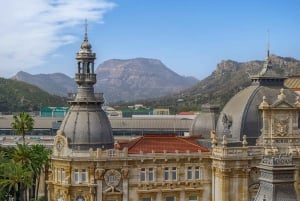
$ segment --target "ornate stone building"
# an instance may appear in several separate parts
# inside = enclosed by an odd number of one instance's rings
[[[254,201],[268,200],[272,188],[264,188],[270,184],[277,186],[277,179],[266,180],[266,172],[271,178],[280,175],[281,180],[287,183],[290,194],[285,194],[284,200],[295,200],[300,194],[299,178],[300,160],[300,103],[295,94],[287,89],[281,89],[284,78],[273,73],[269,56],[260,74],[252,77],[253,85],[236,95],[218,116],[210,111],[205,115],[216,121],[219,115],[218,125],[213,122],[205,123],[205,132],[211,124],[213,131],[210,136],[206,133],[207,148],[196,143],[200,137],[196,135],[201,129],[196,130],[191,137],[178,137],[174,135],[145,135],[128,143],[114,142],[110,124],[101,107],[103,100],[100,96],[95,95],[93,86],[96,82],[96,75],[94,71],[95,52],[93,54],[85,32],[84,40],[76,57],[78,64],[78,71],[75,75],[75,80],[78,85],[78,91],[74,100],[70,101],[71,107],[55,137],[51,168],[52,172],[47,182],[48,186],[48,201],[55,201]],[[279,157],[279,155],[288,155],[288,169],[281,167],[265,168],[266,157]],[[195,121],[204,120],[197,117]],[[195,127],[202,124],[194,123]],[[261,183],[268,181],[266,186]]]

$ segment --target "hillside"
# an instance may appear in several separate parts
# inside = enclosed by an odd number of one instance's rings
[[[104,92],[106,99],[116,101],[128,101],[158,97],[169,94],[175,93],[192,86],[197,83],[197,79],[190,77],[184,77],[177,74],[169,69],[159,60],[153,59],[138,58],[134,59],[123,60],[115,59],[106,61],[99,65],[96,72],[98,81],[95,87]]]
[[[37,86],[43,90],[51,94],[61,96],[65,96],[70,92],[75,92],[76,88],[76,85],[73,79],[61,73],[54,73],[50,75],[48,74],[44,74],[32,75],[23,71],[21,71],[11,78],[12,79],[21,81]]]
[[[37,87],[27,83],[15,80],[0,78],[0,112],[4,113],[9,112],[14,112],[27,111],[25,112],[33,111],[37,111],[43,106],[66,106],[66,100],[58,96],[51,95]]]
[[[215,71],[213,71],[211,75],[202,80],[196,85],[186,90],[181,91],[181,92],[171,96],[167,96],[160,98],[143,101],[144,103],[150,106],[171,106],[172,110],[177,112],[183,110],[199,110],[201,105],[206,103],[217,104],[222,108],[231,97],[239,91],[250,85],[251,81],[248,74],[255,74],[262,68],[264,61],[260,61],[238,62],[230,60],[224,60],[218,64]],[[274,70],[286,75],[300,75],[300,61],[293,58],[276,56],[277,55],[271,55],[271,61],[272,61]]]
[[[95,92],[103,92],[106,100],[110,103],[120,101],[131,101],[139,99],[144,99],[163,96],[169,94],[175,93],[192,86],[198,82],[197,79],[190,77],[184,77],[177,74],[169,69],[160,61],[155,59],[138,58],[136,59],[130,59],[124,60],[114,59],[106,61],[99,65],[95,71],[97,75],[97,82],[95,86]],[[76,92],[76,85],[73,79],[61,73],[32,75],[21,71],[16,74],[12,79],[23,81],[35,85],[49,93],[62,96],[66,96],[70,92]],[[74,76],[76,72],[76,68],[74,68]]]

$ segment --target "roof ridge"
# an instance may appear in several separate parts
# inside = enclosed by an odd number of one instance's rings
[[[130,148],[131,150],[131,148],[136,146],[144,137],[145,136],[141,136],[137,138],[132,141],[129,142],[127,147],[129,151]]]
[[[184,138],[176,136],[176,138],[189,144],[193,145],[194,147],[198,147],[205,150],[208,150],[208,148],[203,146],[201,146],[194,142],[192,142]]]

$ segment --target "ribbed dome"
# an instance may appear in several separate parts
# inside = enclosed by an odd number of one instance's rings
[[[256,139],[261,135],[262,121],[261,116],[258,108],[259,104],[263,101],[263,96],[266,96],[268,102],[274,102],[277,98],[280,93],[281,86],[250,86],[245,89],[241,91],[237,94],[226,104],[221,113],[217,123],[217,135],[220,137],[227,134],[227,137],[237,140],[242,140],[242,136],[245,135],[247,136],[247,140],[250,145],[254,145],[256,143]],[[285,88],[284,92],[287,101],[293,103],[296,101],[297,94],[291,90]]]
[[[81,105],[73,105],[65,117],[60,128],[68,139],[68,143],[70,148],[77,150],[86,150],[91,148],[96,149],[96,148],[107,149],[113,148],[114,141],[111,126],[109,121],[104,111],[96,105]]]
[[[86,38],[82,43],[81,45],[81,49],[80,49],[79,53],[85,53],[83,52],[87,53],[90,53],[91,51],[92,46],[88,41]]]
[[[99,148],[104,149],[111,149],[114,145],[114,141],[111,126],[106,114],[102,109],[102,105],[104,102],[102,94],[95,94],[93,85],[96,83],[96,75],[94,72],[94,67],[95,53],[92,53],[91,46],[88,41],[87,32],[87,23],[86,26],[86,30],[84,39],[80,51],[76,54],[76,58],[78,66],[77,69],[78,71],[75,75],[75,80],[78,85],[77,92],[74,100],[68,101],[71,106],[61,125],[60,129],[67,138],[69,147],[74,150],[86,150]]]
[[[262,122],[262,118],[258,106],[263,101],[263,97],[266,96],[268,102],[274,102],[279,94],[281,89],[285,87],[283,84],[286,77],[277,73],[273,70],[272,63],[269,56],[269,49],[268,51],[266,60],[261,71],[257,75],[251,75],[252,85],[246,88],[238,93],[226,104],[221,113],[218,120],[216,132],[219,137],[225,135],[229,138],[236,140],[242,140],[243,135],[246,135],[249,145],[256,145],[256,140],[261,134]],[[284,93],[288,102],[293,103],[296,101],[297,94],[293,91],[289,89],[285,89]]]
[[[218,115],[219,107],[214,105],[206,104],[205,104],[201,106],[201,113],[198,115],[197,115],[192,124],[190,130],[190,135],[200,135],[206,139],[210,139],[210,135],[211,131],[215,130],[218,117]]]

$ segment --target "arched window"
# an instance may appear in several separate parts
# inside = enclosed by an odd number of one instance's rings
[[[63,198],[63,196],[62,195],[58,195],[57,200],[58,201],[64,201]]]
[[[79,74],[83,72],[81,72],[82,68],[82,63],[80,62],[78,62],[78,72]]]
[[[87,72],[89,75],[90,71],[90,62],[87,62]]]
[[[75,201],[85,201],[84,197],[81,195],[79,197],[78,195]]]

